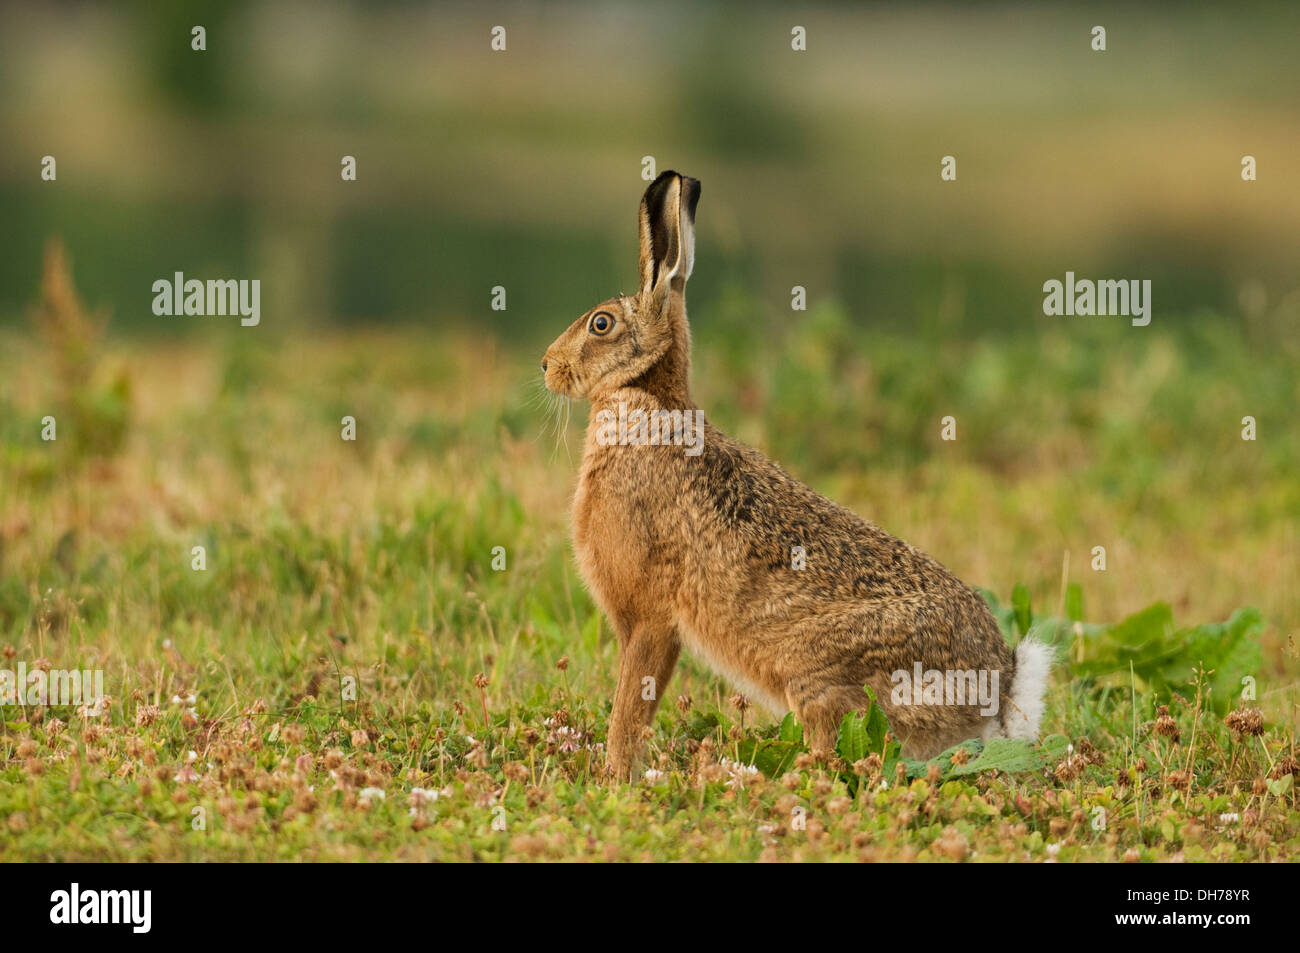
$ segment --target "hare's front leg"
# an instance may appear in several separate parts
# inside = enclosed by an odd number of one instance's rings
[[[638,624],[633,627],[629,635],[621,640],[618,683],[614,697],[607,738],[607,760],[609,771],[622,780],[629,780],[634,774],[643,744],[642,731],[651,724],[661,696],[671,677],[680,653],[680,641],[672,628]]]

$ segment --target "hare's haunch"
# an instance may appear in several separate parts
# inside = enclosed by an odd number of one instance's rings
[[[640,290],[599,304],[571,325],[548,349],[542,364],[547,387],[558,394],[590,400],[591,412],[573,511],[574,544],[582,576],[620,640],[620,664],[607,741],[609,769],[623,778],[634,773],[643,738],[684,646],[776,714],[792,710],[806,727],[811,747],[830,750],[843,715],[866,704],[863,686],[872,687],[907,755],[925,758],[970,737],[1035,737],[1051,659],[1047,646],[1024,640],[1012,655],[984,601],[937,561],[800,483],[757,451],[730,438],[709,423],[690,398],[690,337],[684,293],[694,263],[694,220],[700,182],[669,171],[650,184],[640,205]]]

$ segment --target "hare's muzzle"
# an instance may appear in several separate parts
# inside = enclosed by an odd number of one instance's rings
[[[541,361],[541,368],[543,375],[543,382],[547,389],[556,394],[563,394],[564,390],[560,379],[563,375],[563,362],[558,362],[552,357],[551,350],[548,348]]]

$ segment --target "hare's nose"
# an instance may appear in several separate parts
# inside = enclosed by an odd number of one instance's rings
[[[544,374],[547,371],[548,363],[546,359],[544,358],[541,363],[541,368]]]

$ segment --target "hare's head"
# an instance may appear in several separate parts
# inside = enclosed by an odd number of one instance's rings
[[[701,192],[699,181],[667,170],[650,184],[640,205],[640,289],[635,296],[617,296],[590,309],[554,341],[541,361],[547,388],[567,397],[594,398],[643,378],[656,377],[664,387],[686,394],[690,337],[685,314],[684,290],[694,262],[694,212]]]

